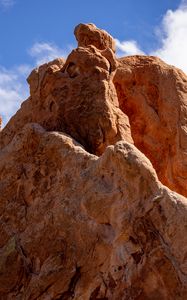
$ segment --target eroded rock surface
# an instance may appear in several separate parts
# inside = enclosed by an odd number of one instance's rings
[[[154,57],[138,56],[116,60],[114,41],[107,33],[98,29],[92,24],[80,24],[74,31],[80,47],[71,52],[66,61],[61,58],[35,69],[28,78],[31,96],[23,103],[21,108],[0,133],[0,299],[5,300],[49,300],[69,299],[82,300],[142,300],[146,299],[183,300],[187,299],[187,199],[173,191],[187,195],[187,180],[186,146],[187,132],[186,101],[187,85],[186,76],[179,70],[166,64]]]
[[[99,50],[94,46],[89,46],[85,48],[81,47],[74,50],[68,57],[65,64],[63,60],[59,59],[44,65],[33,71],[28,79],[31,95],[29,99],[22,104],[22,108],[13,118],[4,129],[0,139],[0,147],[5,146],[13,137],[16,132],[29,122],[36,122],[43,126],[47,130],[54,130],[66,132],[83,145],[89,152],[101,155],[107,146],[115,143],[120,140],[124,140],[133,143],[131,135],[128,117],[120,110],[116,91],[112,80],[117,66],[117,62],[111,49],[107,48],[103,50]]]
[[[156,57],[139,56],[123,58],[119,60],[120,65],[116,73],[114,80],[118,96],[120,107],[124,113],[128,115],[130,122],[133,141],[138,149],[142,151],[151,161],[156,171],[159,178],[165,185],[183,195],[187,196],[187,76],[180,70],[174,67],[168,65]]]
[[[86,47],[92,45],[93,45],[98,49],[103,50],[107,48],[110,48],[115,54],[116,49],[115,42],[111,35],[109,35],[106,31],[99,29],[93,24],[80,24],[75,28],[74,33],[77,40],[79,48],[80,47]]]
[[[155,172],[147,158],[132,145],[126,142],[120,142],[114,146],[110,146],[100,158],[90,154],[69,137],[56,132],[47,132],[37,124],[28,124],[23,129],[1,153],[0,162],[1,186],[0,184],[1,234],[0,291],[1,299],[143,299],[185,299],[186,295],[187,261],[186,263],[187,243],[186,227],[187,223],[187,200],[181,196],[170,191],[159,183]]]

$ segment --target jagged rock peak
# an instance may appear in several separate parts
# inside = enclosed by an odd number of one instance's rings
[[[74,32],[76,38],[78,42],[78,46],[82,47],[86,47],[90,45],[94,45],[97,49],[102,50],[109,48],[115,53],[116,49],[115,42],[112,36],[107,33],[106,31],[99,29],[93,24],[80,24],[76,26]]]

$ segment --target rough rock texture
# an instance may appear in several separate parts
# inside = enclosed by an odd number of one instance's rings
[[[105,31],[97,28],[94,24],[80,24],[75,28],[74,33],[78,43],[79,48],[80,47],[86,47],[92,45],[93,45],[98,49],[103,50],[107,48],[109,48],[115,53],[116,50],[115,43],[114,39]]]
[[[187,103],[186,92],[187,83],[185,74],[175,68],[165,64],[157,58],[141,56],[129,57],[117,60],[114,54],[114,46],[107,34],[90,24],[86,25],[81,24],[74,30],[80,46],[68,56],[66,61],[59,59],[44,65],[33,71],[28,79],[31,95],[23,104],[21,108],[0,133],[0,299],[5,300],[65,300],[69,299],[82,300],[144,300],[148,299],[183,300],[187,299],[187,199],[175,192],[187,195],[187,183],[186,142],[187,136],[186,107]],[[102,41],[103,36],[107,42]]]
[[[113,52],[109,48],[102,51],[100,51],[93,46],[86,48],[80,47],[74,50],[68,57],[66,63],[61,59],[56,60],[48,64],[42,66],[32,72],[28,79],[31,95],[29,99],[23,103],[21,109],[12,119],[5,128],[0,139],[0,148],[10,142],[16,132],[29,122],[36,122],[43,126],[46,130],[54,130],[63,131],[69,134],[84,146],[90,152],[98,155],[102,154],[107,146],[123,139],[133,143],[131,136],[129,121],[127,116],[120,110],[116,91],[112,81],[117,64]]]
[[[186,299],[187,295],[185,290],[187,275],[187,237],[186,233],[187,223],[187,199],[170,191],[159,183],[155,172],[147,158],[132,145],[126,142],[120,142],[114,146],[110,146],[100,158],[88,153],[71,138],[56,132],[47,132],[37,124],[28,124],[23,129],[1,153],[0,162],[1,183],[0,188],[1,219],[0,270],[0,291],[1,299],[137,299]]]
[[[84,146],[89,152],[101,155],[109,144],[113,144],[122,139],[135,144],[151,161],[161,182],[177,192],[187,197],[187,77],[182,71],[166,64],[156,57],[138,56],[116,59],[112,50],[114,41],[110,35],[91,24],[86,25],[81,24],[76,27],[75,32],[78,42],[82,46],[72,51],[66,62],[61,58],[33,70],[28,79],[31,95],[29,99],[23,103],[21,108],[4,129],[0,137],[0,148],[9,143],[17,131],[29,122],[37,122],[47,130],[54,130],[63,131],[69,134]],[[95,46],[90,45],[91,41]]]
[[[150,159],[156,171],[158,176],[162,183],[181,194],[187,196],[187,76],[180,70],[166,64],[158,58],[143,56],[136,56],[119,59],[120,65],[117,70],[114,80],[118,96],[120,107],[124,113],[128,115],[131,127],[132,137],[135,145],[140,150]]]

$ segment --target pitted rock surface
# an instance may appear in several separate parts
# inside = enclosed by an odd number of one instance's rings
[[[113,83],[113,79],[117,66],[117,62],[114,54],[110,48],[103,50],[98,50],[94,45],[86,47],[78,47],[68,56],[65,65],[63,59],[59,59],[35,69],[30,75],[28,79],[31,96],[22,106],[21,110],[17,114],[10,122],[4,130],[0,142],[3,146],[11,140],[17,130],[21,129],[25,124],[32,121],[38,123],[48,130],[63,131],[71,136],[84,146],[86,150],[100,156],[108,145],[114,144],[118,141],[123,140],[133,143],[131,136],[129,121],[127,116],[119,108],[119,104],[115,88]]]
[[[154,299],[173,300],[187,300],[187,199],[179,194],[187,195],[187,78],[185,74],[154,57],[136,56],[117,59],[114,53],[113,39],[105,32],[98,29],[92,24],[81,24],[74,30],[79,44],[70,54],[66,60],[59,58],[32,71],[28,79],[31,95],[22,105],[20,109],[0,132],[0,300],[57,300],[61,299],[90,300],[98,299],[113,300],[150,300]]]
[[[145,56],[136,56],[119,59],[119,66],[115,75],[114,82],[118,95],[119,105],[122,110],[129,118],[132,136],[134,143],[138,149],[144,153],[151,161],[161,182],[173,190],[187,197],[187,76],[180,70],[172,66],[168,65],[158,58]]]
[[[78,46],[82,47],[86,47],[92,45],[94,45],[97,49],[102,50],[109,48],[115,53],[116,50],[115,41],[112,37],[112,36],[107,33],[106,31],[99,29],[93,24],[80,24],[75,28],[74,33],[78,43]]]

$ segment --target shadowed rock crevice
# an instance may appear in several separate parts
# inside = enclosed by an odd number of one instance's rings
[[[68,287],[68,290],[64,292],[57,298],[55,299],[58,300],[66,300],[75,298],[75,291],[76,285],[78,281],[81,277],[81,271],[80,273],[81,268],[80,267],[76,267],[75,273],[71,279]]]

